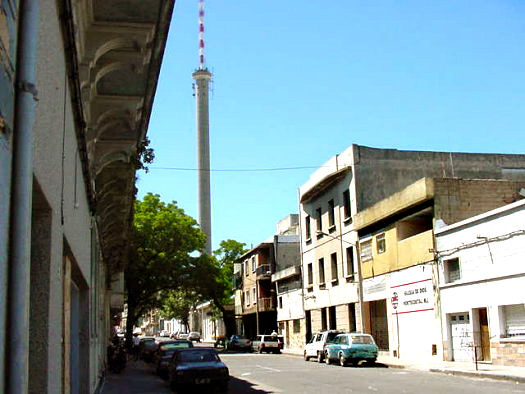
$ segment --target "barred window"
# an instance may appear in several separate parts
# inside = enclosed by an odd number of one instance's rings
[[[362,262],[372,260],[373,256],[372,251],[372,240],[368,240],[360,243],[360,257]]]

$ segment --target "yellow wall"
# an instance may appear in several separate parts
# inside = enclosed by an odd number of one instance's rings
[[[378,253],[377,248],[377,237],[381,232],[374,235],[372,241],[372,260],[366,261],[361,264],[363,278],[368,278],[418,264],[423,262],[432,260],[433,254],[428,250],[433,248],[433,230],[428,230],[400,241],[397,240],[397,230],[395,226],[391,226],[385,230],[386,250],[384,253]]]

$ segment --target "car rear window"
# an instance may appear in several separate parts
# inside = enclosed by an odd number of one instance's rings
[[[352,336],[352,343],[359,344],[374,344],[374,341],[372,337],[363,335],[355,335],[357,336]]]
[[[220,361],[216,353],[207,351],[184,351],[179,353],[178,360],[185,362],[199,362]]]

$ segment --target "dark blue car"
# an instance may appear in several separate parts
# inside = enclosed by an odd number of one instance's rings
[[[216,350],[209,348],[190,348],[186,349],[176,349],[169,364],[169,382],[172,389],[177,390],[186,389],[190,387],[207,387],[209,391],[216,388],[222,391],[226,392],[228,388],[229,375],[229,371],[227,367],[220,359]]]

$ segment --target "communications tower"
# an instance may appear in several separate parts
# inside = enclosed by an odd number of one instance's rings
[[[211,256],[212,251],[211,234],[211,204],[210,181],[210,158],[209,135],[209,86],[212,75],[205,66],[204,49],[204,0],[199,0],[199,68],[191,75],[195,81],[196,113],[197,141],[198,177],[198,187],[199,221],[200,227],[207,238],[204,251]]]

